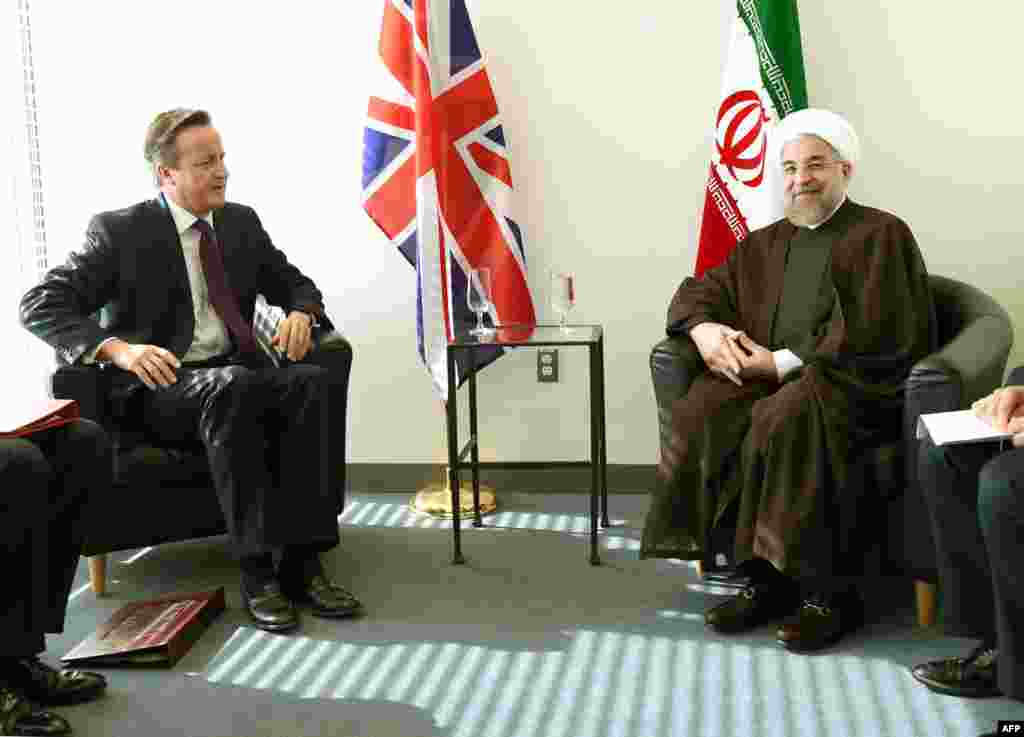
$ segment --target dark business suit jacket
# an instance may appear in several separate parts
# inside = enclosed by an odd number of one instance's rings
[[[56,349],[58,362],[72,365],[106,338],[115,336],[131,343],[156,344],[183,358],[193,340],[194,326],[192,295],[181,245],[171,213],[160,197],[122,209],[98,214],[89,223],[84,246],[70,256],[65,264],[51,269],[37,286],[28,291],[21,301],[22,325]],[[229,203],[214,212],[214,224],[230,286],[236,294],[243,317],[251,323],[257,293],[286,311],[299,310],[317,314],[324,328],[332,328],[324,313],[322,296],[312,280],[301,273],[272,242],[253,209],[236,203]],[[131,372],[118,372],[113,389],[115,395],[126,396],[143,385]],[[92,316],[102,309],[99,322]]]

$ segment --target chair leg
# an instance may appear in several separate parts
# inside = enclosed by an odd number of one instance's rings
[[[703,579],[705,570],[704,566],[704,562],[701,560],[694,561],[697,574],[699,578]]]
[[[918,625],[921,627],[930,627],[935,624],[936,604],[936,588],[935,584],[925,581],[915,579],[914,584]]]
[[[98,596],[103,596],[106,592],[106,574],[107,554],[101,554],[88,557],[88,563],[91,586],[94,592]]]

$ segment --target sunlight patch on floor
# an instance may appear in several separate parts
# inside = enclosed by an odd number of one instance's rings
[[[849,655],[815,658],[749,644],[585,629],[571,630],[564,650],[507,650],[473,643],[407,642],[364,643],[319,641],[299,636],[280,636],[241,626],[213,660],[203,676],[210,682],[289,692],[303,697],[397,701],[425,709],[453,737],[564,737],[603,731],[610,737],[711,734],[717,730],[780,737],[792,734],[874,736],[880,723],[893,728],[889,733],[946,734],[949,727],[984,729],[960,700],[938,698],[916,685],[903,669],[882,659]],[[701,615],[665,610],[658,617],[690,619]],[[905,708],[897,712],[882,707],[896,698]],[[680,698],[679,686],[686,683],[686,698]]]

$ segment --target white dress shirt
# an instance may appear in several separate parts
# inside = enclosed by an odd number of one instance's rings
[[[207,285],[199,253],[200,235],[192,226],[197,220],[196,216],[178,205],[170,197],[164,197],[175,223],[185,260],[192,297],[195,326],[192,344],[182,359],[183,362],[199,361],[227,353],[231,347],[230,335],[225,324],[210,303]],[[211,210],[203,219],[213,228],[213,214]]]

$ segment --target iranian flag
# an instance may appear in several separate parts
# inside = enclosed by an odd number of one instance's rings
[[[752,231],[782,218],[782,180],[779,162],[768,160],[770,130],[790,112],[808,107],[796,0],[739,0],[736,5],[737,15],[733,23],[720,103],[716,115],[715,144],[712,156],[701,225],[695,273],[697,277],[725,260],[734,247]]]

